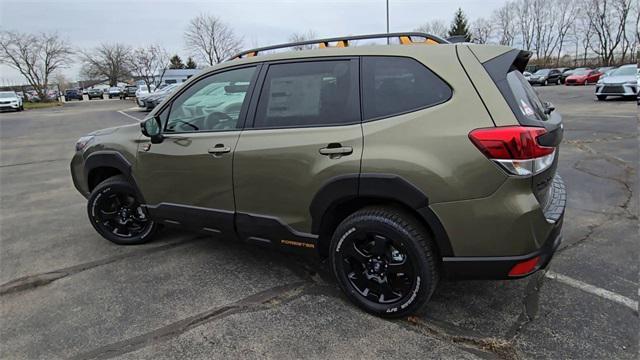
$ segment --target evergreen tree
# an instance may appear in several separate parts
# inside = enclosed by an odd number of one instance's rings
[[[177,54],[170,58],[170,63],[169,68],[172,69],[184,69],[185,67],[180,57]]]
[[[196,69],[197,67],[197,65],[194,60],[190,57],[187,59],[186,68],[189,69]]]
[[[464,36],[466,42],[471,42],[472,36],[469,28],[468,21],[464,13],[460,7],[456,12],[450,29],[448,33],[449,36]]]

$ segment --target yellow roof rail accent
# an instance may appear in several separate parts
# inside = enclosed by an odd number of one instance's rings
[[[351,36],[332,38],[305,41],[281,44],[248,50],[240,53],[230,58],[230,60],[256,56],[261,52],[269,50],[282,49],[305,45],[316,45],[320,48],[327,48],[331,47],[344,48],[349,46],[349,41],[368,39],[383,39],[398,38],[401,44],[405,45],[416,44],[446,44],[450,42],[434,35],[423,33],[411,32],[409,33],[398,33],[376,34]],[[420,41],[414,40],[414,38],[420,38],[425,40]],[[336,46],[331,46],[330,43],[336,43]]]

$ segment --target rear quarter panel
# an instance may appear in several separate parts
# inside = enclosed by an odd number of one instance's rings
[[[423,191],[429,199],[430,204],[484,197],[494,192],[507,178],[498,168],[481,154],[468,138],[468,133],[475,128],[495,126],[457,58],[456,46],[426,46],[417,51],[414,46],[406,46],[407,50],[401,49],[395,51],[401,55],[404,50],[407,56],[415,58],[447,82],[454,91],[450,100],[442,104],[418,111],[369,122],[363,123],[364,145],[362,164],[362,173],[390,173],[401,176]]]

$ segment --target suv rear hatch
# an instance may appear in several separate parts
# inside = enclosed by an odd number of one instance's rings
[[[485,61],[482,65],[499,90],[521,128],[538,128],[533,132],[528,132],[533,135],[532,140],[536,142],[534,147],[541,148],[552,148],[553,158],[547,158],[542,164],[533,165],[533,170],[531,175],[531,184],[534,195],[538,200],[548,220],[555,221],[559,219],[562,214],[559,209],[564,209],[565,194],[563,181],[556,175],[559,153],[559,146],[563,137],[563,128],[562,119],[551,103],[543,103],[525,78],[522,73],[525,69],[531,55],[529,52],[514,49]]]

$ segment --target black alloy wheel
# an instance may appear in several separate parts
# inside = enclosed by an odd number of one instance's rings
[[[387,208],[367,208],[354,213],[342,222],[336,231],[332,240],[331,255],[332,268],[340,286],[349,299],[369,313],[384,317],[401,317],[418,311],[429,299],[438,281],[438,275],[430,239],[426,231],[411,215],[395,209]]]
[[[157,225],[147,215],[145,210],[137,199],[135,189],[121,175],[108,179],[96,186],[89,199],[88,206],[88,212],[92,225],[104,238],[118,244],[140,244],[148,241],[156,231]]]

